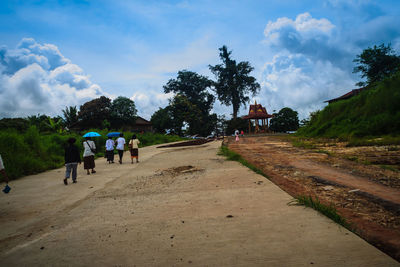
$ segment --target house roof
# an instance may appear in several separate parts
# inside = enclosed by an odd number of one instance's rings
[[[351,91],[339,97],[332,99],[324,101],[324,103],[328,102],[329,103],[335,102],[341,100],[347,99],[352,97],[353,96],[358,94],[362,91],[366,89],[367,89],[367,87],[363,87],[363,88],[354,89]]]
[[[244,119],[261,119],[270,118],[273,116],[270,114],[268,114],[266,108],[264,107],[260,104],[257,104],[255,101],[255,104],[250,106],[248,115],[241,117]]]
[[[153,124],[149,121],[148,121],[145,119],[139,116],[138,115],[135,123],[137,125],[151,125]]]

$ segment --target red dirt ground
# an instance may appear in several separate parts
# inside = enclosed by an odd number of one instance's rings
[[[239,153],[243,158],[263,171],[269,178],[273,182],[294,197],[301,195],[317,197],[323,203],[327,205],[334,205],[340,215],[348,221],[356,233],[369,242],[400,262],[400,172],[398,171],[400,163],[400,147],[366,147],[348,148],[343,144],[325,142],[315,145],[313,149],[307,149],[294,147],[286,136],[261,136],[259,137],[242,137],[239,142],[235,142],[233,138],[229,138],[227,142],[229,149]],[[369,162],[368,165],[359,162]]]

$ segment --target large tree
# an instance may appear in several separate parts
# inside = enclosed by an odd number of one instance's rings
[[[299,124],[298,113],[290,108],[286,107],[281,109],[278,113],[273,113],[274,117],[271,119],[270,124],[270,128],[272,131],[279,132],[295,131],[299,128]]]
[[[185,96],[190,102],[194,104],[205,113],[208,113],[212,108],[215,98],[212,94],[207,91],[210,89],[213,83],[213,82],[206,77],[198,74],[194,72],[184,70],[178,72],[178,75],[176,79],[170,79],[165,86],[163,86],[165,94],[171,92]]]
[[[126,126],[134,125],[137,117],[137,112],[134,101],[126,97],[120,96],[118,97],[112,101],[110,109],[111,126],[116,129],[125,127]]]
[[[102,124],[104,120],[109,120],[110,118],[111,103],[111,99],[104,96],[100,97],[87,102],[80,106],[80,110],[78,114],[79,122],[81,128],[85,129],[94,128],[99,128]]]
[[[167,84],[163,87],[165,93],[174,92],[178,98],[174,98],[172,102],[172,110],[179,110],[184,107],[190,109],[186,115],[184,120],[189,126],[188,133],[193,134],[207,135],[215,128],[216,114],[210,114],[215,98],[208,90],[211,89],[213,82],[206,77],[190,71],[184,70],[183,71],[179,71],[176,79],[170,79]],[[190,102],[188,104],[184,101]],[[174,116],[177,117],[178,113]]]
[[[400,70],[400,56],[396,55],[390,45],[385,46],[383,43],[379,46],[375,46],[372,48],[369,47],[363,51],[360,55],[357,55],[353,62],[357,63],[357,66],[353,68],[353,73],[361,73],[361,77],[367,79],[366,82],[359,82],[355,85],[360,86],[365,86],[381,80],[395,73]]]
[[[170,101],[168,108],[169,113],[172,123],[171,128],[176,134],[181,135],[183,134],[183,127],[188,124],[187,134],[198,134],[200,129],[197,128],[198,125],[201,125],[205,123],[200,119],[202,118],[200,109],[196,105],[189,101],[187,97],[181,94],[176,94]]]
[[[246,61],[237,63],[235,60],[231,59],[231,55],[232,51],[228,51],[228,47],[224,46],[219,49],[220,53],[219,56],[223,63],[213,66],[209,65],[211,72],[216,76],[217,80],[214,85],[219,101],[227,106],[232,105],[233,111],[233,118],[236,119],[238,111],[241,105],[246,105],[250,99],[248,95],[250,93],[254,96],[259,92],[260,86],[254,77],[249,75],[254,68]]]

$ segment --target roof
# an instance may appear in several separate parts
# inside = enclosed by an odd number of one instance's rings
[[[241,118],[246,119],[261,119],[270,118],[273,116],[269,114],[268,114],[265,107],[264,108],[261,104],[257,104],[256,101],[254,105],[250,105],[249,112],[247,116],[244,116]]]
[[[351,91],[339,97],[332,99],[324,101],[324,103],[328,102],[329,103],[335,102],[341,100],[347,99],[352,97],[353,96],[358,94],[362,91],[368,88],[366,87],[362,87],[364,88],[354,89]]]
[[[150,122],[143,118],[139,116],[138,115],[135,123],[137,125],[152,125],[151,122]]]

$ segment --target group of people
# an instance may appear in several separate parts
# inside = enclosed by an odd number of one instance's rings
[[[65,164],[66,168],[65,177],[63,181],[65,185],[68,185],[68,180],[72,174],[72,179],[73,183],[76,183],[77,175],[77,165],[81,163],[81,159],[80,154],[78,148],[74,144],[77,140],[74,138],[68,138],[68,145],[65,149]],[[119,163],[122,164],[123,153],[124,153],[126,141],[121,132],[119,137],[114,141],[111,136],[107,140],[105,145],[106,155],[107,161],[109,164],[114,163],[114,149],[118,150],[119,159]],[[83,143],[84,150],[83,155],[84,168],[87,172],[87,176],[88,175],[96,173],[95,168],[95,164],[94,157],[96,153],[96,146],[94,141],[92,141],[90,137],[86,137]],[[136,159],[137,164],[139,161],[138,145],[141,144],[134,133],[128,144],[131,156],[131,162],[133,165],[133,159]]]

